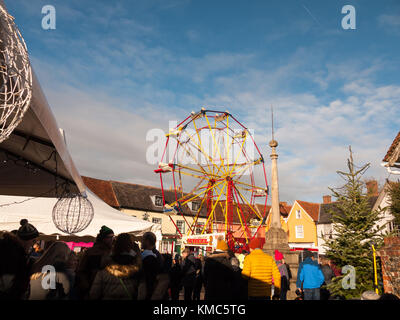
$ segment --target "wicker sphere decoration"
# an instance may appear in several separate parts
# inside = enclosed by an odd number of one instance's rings
[[[30,105],[32,97],[32,72],[26,45],[18,29],[14,23],[14,19],[0,4],[0,143],[7,139],[12,132],[19,124]]]
[[[56,203],[53,209],[52,216],[53,221],[57,229],[67,234],[75,234],[80,232],[84,230],[88,227],[92,220],[94,215],[94,211],[93,207],[91,203],[87,198],[80,194],[76,195],[70,195],[60,198]]]

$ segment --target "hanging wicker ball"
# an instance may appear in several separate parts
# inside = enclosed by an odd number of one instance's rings
[[[0,143],[7,139],[12,132],[22,120],[25,113],[29,107],[32,97],[32,72],[26,45],[19,31],[14,22],[14,18],[0,5]]]
[[[92,205],[90,201],[85,197],[80,194],[76,195],[70,195],[62,197],[58,200],[53,209],[52,216],[53,221],[56,227],[61,231],[68,234],[73,234],[78,233],[84,230],[88,227],[92,220],[94,215],[94,210]]]

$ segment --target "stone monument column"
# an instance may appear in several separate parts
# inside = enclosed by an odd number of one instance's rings
[[[288,235],[283,229],[281,223],[281,217],[279,205],[279,194],[278,171],[277,163],[278,155],[276,151],[278,144],[276,140],[273,139],[268,143],[272,150],[270,157],[271,159],[271,213],[271,222],[269,230],[266,233],[263,251],[274,257],[275,250],[279,250],[284,256],[286,264],[288,263],[293,277],[291,281],[290,290],[287,295],[288,299],[293,299],[296,295],[294,294],[298,267],[298,253],[290,251],[290,248],[288,244]]]

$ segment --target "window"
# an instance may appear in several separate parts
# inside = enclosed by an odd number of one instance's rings
[[[202,231],[204,226],[204,223],[201,222],[197,223],[197,224],[195,232],[197,234],[201,234]]]
[[[158,224],[162,224],[162,218],[152,218],[152,223]]]
[[[163,201],[162,196],[156,195],[155,198],[155,206],[157,206],[162,207],[163,205]]]
[[[176,222],[176,226],[177,226],[179,230],[182,234],[185,233],[185,225],[183,220],[177,220]],[[178,231],[177,232],[178,234]]]
[[[299,225],[295,226],[296,239],[297,238],[304,238],[304,234],[303,225]]]
[[[300,210],[296,210],[296,219],[301,219],[301,211]]]
[[[192,202],[192,211],[198,211],[200,206],[199,202]]]
[[[331,236],[332,234],[332,225],[330,224],[325,224],[323,228],[324,234],[326,236]]]

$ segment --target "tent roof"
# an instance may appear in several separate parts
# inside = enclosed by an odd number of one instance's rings
[[[55,176],[57,176],[59,185],[64,182],[69,182],[70,190],[76,192],[85,192],[85,186],[74,164],[66,146],[64,139],[42,91],[39,82],[34,74],[33,81],[33,96],[31,104],[18,127],[12,132],[8,139],[0,143],[0,159],[1,163],[0,170],[0,194],[6,195],[27,196],[56,196],[55,183]],[[61,186],[59,186],[58,195],[62,192]],[[32,170],[22,170],[21,167],[27,169],[32,168]],[[33,174],[33,168],[37,168],[35,174]]]
[[[85,186],[77,170],[67,149],[66,144],[34,71],[32,67],[32,98],[28,109],[17,127],[6,140],[0,143],[0,194],[20,196],[57,196],[63,189],[57,190],[54,175],[59,178],[60,182],[70,182],[69,191],[85,193]],[[0,0],[0,6],[6,9],[4,1]],[[21,167],[30,168],[33,170],[21,170]]]
[[[25,218],[38,229],[39,233],[46,235],[58,235],[65,236],[66,234],[57,229],[52,220],[52,211],[57,199],[55,198],[37,198],[18,204],[1,207],[1,205],[8,203],[18,202],[29,198],[24,197],[10,196],[0,196],[0,231],[11,231],[20,228],[19,220]],[[155,233],[157,238],[161,239],[161,226],[159,225],[136,218],[123,213],[109,206],[89,191],[88,198],[92,203],[94,210],[94,218],[88,227],[83,231],[74,235],[79,237],[88,236],[95,237],[103,225],[110,227],[115,234],[124,233],[130,233],[139,236],[147,231],[151,231]]]

